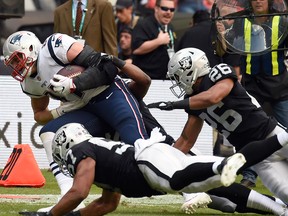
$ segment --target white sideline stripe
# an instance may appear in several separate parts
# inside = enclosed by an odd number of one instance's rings
[[[121,201],[122,202],[140,205],[156,205],[177,204],[183,204],[184,200],[184,198],[180,195],[173,195],[169,194],[167,195],[158,196],[139,198],[129,198],[122,196]],[[10,201],[21,203],[33,202],[34,203],[41,203],[54,204],[58,201],[59,195],[54,195],[50,194],[46,195],[33,194],[29,195],[17,194],[1,194],[0,199],[0,203],[3,202],[12,202]],[[95,195],[90,195],[86,198],[84,202],[86,203],[90,203],[91,201],[100,197],[100,193]],[[16,197],[19,196],[19,198]]]

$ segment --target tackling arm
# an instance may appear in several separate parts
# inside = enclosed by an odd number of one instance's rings
[[[43,125],[47,123],[48,122],[53,119],[53,117],[51,113],[48,108],[49,101],[49,97],[47,96],[45,96],[41,98],[31,98],[31,104],[33,111],[34,115],[34,119],[38,124]]]
[[[151,84],[151,78],[138,67],[132,64],[128,63],[126,63],[124,67],[123,67],[121,71],[127,75],[128,77],[132,79],[132,81],[128,83],[130,89],[135,97],[139,100],[141,100],[146,94]]]
[[[178,149],[184,153],[187,154],[194,145],[200,133],[203,126],[203,120],[198,117],[190,115],[189,115],[188,119],[179,138],[178,138],[173,146],[174,147]]]
[[[229,94],[232,89],[234,85],[234,81],[233,80],[228,78],[229,79],[224,79],[218,82],[210,88],[209,89],[191,97],[190,96],[189,105],[191,110],[195,110],[207,108],[213,105],[218,103]]]
[[[67,58],[70,63],[75,64],[86,68],[81,74],[75,77],[71,78],[55,74],[54,77],[57,81],[53,79],[50,80],[50,83],[54,91],[61,94],[65,96],[66,95],[75,91],[79,92],[99,87],[99,86],[108,85],[113,82],[115,77],[118,73],[117,67],[105,69],[105,64],[102,66],[102,70],[99,70],[100,63],[102,59],[101,54],[94,51],[91,47],[87,45],[83,48],[82,44],[76,42],[72,44],[67,53]],[[109,63],[106,64],[107,66]]]
[[[83,45],[77,42],[72,44],[67,53],[67,57],[68,61],[74,64],[82,66],[86,68],[84,72],[78,76],[73,78],[69,78],[61,76],[57,77],[57,82],[52,79],[50,82],[52,86],[57,87],[52,89],[55,91],[64,94],[68,94],[76,90],[81,92],[89,89],[96,88],[103,85],[107,85],[111,84],[114,80],[115,76],[117,75],[118,71],[117,69],[113,70],[99,70],[98,67],[101,61],[101,53],[94,51],[91,47],[87,45],[83,47]]]
[[[109,213],[115,211],[118,206],[120,201],[121,195],[121,194],[103,189],[102,194],[102,196],[92,202],[87,206],[83,209],[81,210],[81,214],[86,215],[92,215],[92,214],[96,216],[105,215]]]
[[[184,109],[198,110],[207,108],[213,105],[218,103],[229,94],[232,89],[234,85],[234,81],[231,79],[223,79],[217,83],[209,89],[200,93],[190,97],[183,100],[171,102],[159,102],[153,103],[148,105],[148,108],[158,108],[162,110]]]
[[[78,76],[73,78],[73,82],[76,87],[77,91],[82,91],[98,87],[103,85],[107,85],[112,83],[118,71],[116,70],[109,70],[101,71],[97,68],[101,60],[101,53],[94,51],[91,47],[87,45],[81,48],[78,43],[74,43],[71,47],[67,53],[68,60],[73,64],[83,66],[87,69],[83,73]],[[76,54],[79,49],[78,55],[74,55]]]
[[[91,158],[87,158],[82,160],[81,161],[77,167],[76,175],[74,177],[73,185],[71,188],[61,199],[51,210],[52,211],[48,212],[54,216],[59,216],[64,215],[68,213],[77,207],[88,195],[91,187],[94,181],[96,161]]]

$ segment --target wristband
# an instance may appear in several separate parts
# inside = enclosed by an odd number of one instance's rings
[[[59,117],[60,116],[61,116],[57,110],[57,108],[54,109],[50,111],[53,117],[53,119],[55,119]]]
[[[118,58],[114,56],[113,57],[112,61],[114,65],[118,67],[120,69],[121,69],[125,66],[126,62],[125,61]]]
[[[179,101],[173,102],[173,109],[186,109],[184,110],[190,109],[189,102],[189,98],[186,98],[186,99]]]

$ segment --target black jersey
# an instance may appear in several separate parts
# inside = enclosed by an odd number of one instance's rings
[[[157,195],[164,194],[154,190],[149,187],[134,158],[134,147],[130,145],[124,144],[119,142],[109,141],[103,138],[93,138],[72,147],[67,154],[66,165],[69,171],[74,176],[77,168],[77,167],[81,160],[90,157],[96,161],[94,184],[102,188],[121,193],[127,197],[139,197]]]
[[[268,134],[276,127],[277,123],[273,118],[268,117],[261,107],[253,103],[251,98],[237,80],[236,72],[229,66],[225,64],[219,64],[212,68],[209,74],[204,76],[198,91],[192,94],[196,94],[207,90],[220,80],[227,79],[233,79],[235,84],[230,93],[220,102],[208,108],[199,110],[186,110],[187,114],[198,116],[211,126],[216,129],[228,139],[228,141],[238,149],[250,142],[253,141],[265,139]]]

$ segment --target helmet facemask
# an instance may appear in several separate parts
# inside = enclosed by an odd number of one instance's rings
[[[62,149],[61,145],[54,145],[56,146],[52,147],[52,156],[54,161],[58,164],[59,168],[63,174],[69,177],[74,177],[68,172],[67,168],[66,163],[64,159],[62,159]]]
[[[196,73],[194,73],[192,79],[189,79],[187,76],[186,78],[182,77],[184,73],[185,73],[183,69],[179,69],[176,73],[169,77],[172,83],[172,85],[170,88],[171,92],[178,98],[180,98],[186,94],[192,94],[193,92],[192,86],[193,86],[196,81],[195,76],[196,78]],[[187,81],[185,82],[183,82],[184,79]],[[192,73],[191,71],[188,73]]]
[[[63,126],[59,129],[57,131],[53,139],[52,148],[52,155],[54,160],[59,166],[64,174],[67,172],[66,166],[66,162],[68,154],[72,147],[92,137],[90,133],[80,124],[76,123],[70,123]]]
[[[5,65],[11,67],[14,71],[11,73],[12,77],[21,82],[24,81],[25,78],[30,76],[32,72],[32,68],[36,61],[38,57],[41,44],[40,40],[36,36],[34,33],[27,31],[20,31],[14,33],[8,37],[3,46],[3,51],[4,61]]]
[[[26,76],[30,76],[32,71],[32,68],[35,62],[29,57],[26,58],[25,54],[20,52],[15,51],[9,58],[9,59],[4,61],[4,64],[7,66],[11,67],[13,70],[13,72],[11,74],[12,77],[18,81],[23,82]]]

